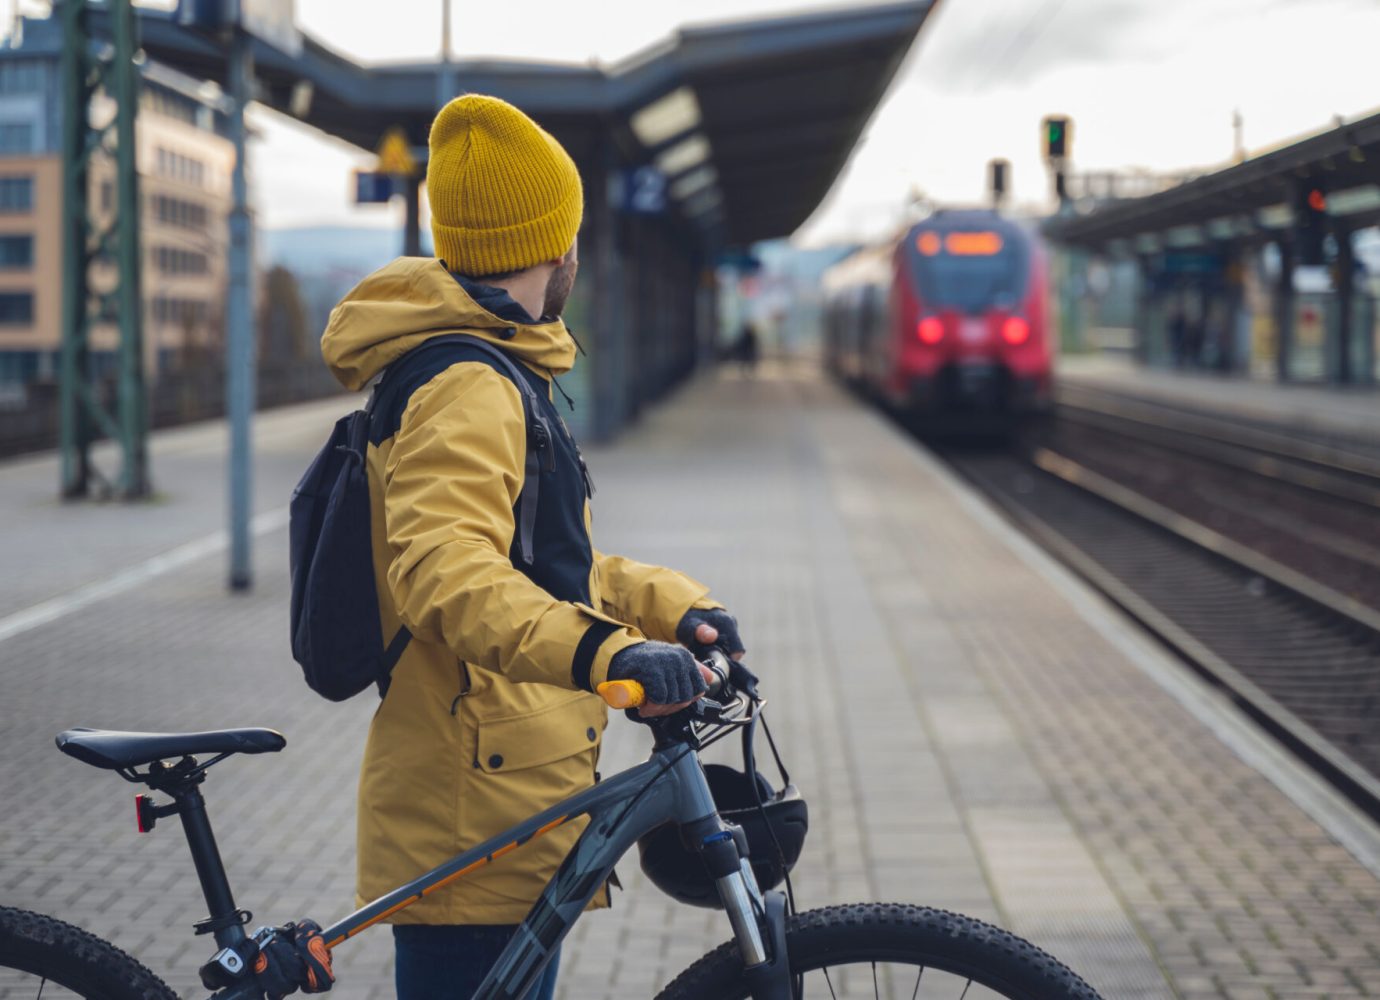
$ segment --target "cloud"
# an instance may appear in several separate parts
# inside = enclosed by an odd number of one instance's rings
[[[1148,4],[1134,0],[1008,0],[977,5],[943,7],[916,67],[917,75],[936,92],[972,95],[998,89],[1024,87],[1054,71],[1077,66],[1131,62],[1156,58],[1171,48],[1172,40],[1157,31],[1158,14],[1174,3]]]

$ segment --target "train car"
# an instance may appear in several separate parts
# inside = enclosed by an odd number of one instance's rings
[[[1008,421],[1049,408],[1051,384],[1051,339],[1047,317],[1045,250],[1036,236],[1022,226],[988,210],[940,210],[911,228],[898,242],[858,251],[824,275],[826,362],[835,373],[901,415],[939,420],[950,426]]]

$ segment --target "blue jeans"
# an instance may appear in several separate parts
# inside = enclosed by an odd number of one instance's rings
[[[396,955],[395,978],[398,1000],[470,1000],[516,930],[516,925],[395,925],[393,929]],[[551,1000],[554,994],[559,956],[558,949],[546,967],[541,979],[528,995],[527,1000]]]

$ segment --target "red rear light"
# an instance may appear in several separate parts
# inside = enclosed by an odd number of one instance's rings
[[[917,334],[922,343],[929,345],[936,345],[943,339],[944,331],[942,322],[938,318],[930,316],[920,320],[917,329]]]
[[[1017,346],[1027,341],[1030,335],[1029,325],[1024,319],[1018,316],[1010,316],[1004,322],[1001,329],[1003,339],[1012,346]]]

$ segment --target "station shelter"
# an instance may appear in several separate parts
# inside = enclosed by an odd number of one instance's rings
[[[1094,298],[1106,275],[1133,271],[1135,278],[1131,309],[1132,348],[1142,361],[1156,366],[1204,369],[1276,381],[1374,385],[1380,378],[1380,174],[1380,113],[1337,126],[1145,197],[1075,201],[1045,225],[1046,236],[1065,251],[1065,267],[1083,300]]]
[[[401,185],[408,208],[405,253],[422,252],[420,196],[428,129],[438,106],[457,93],[474,92],[500,96],[525,110],[560,140],[577,162],[585,184],[586,210],[580,237],[581,279],[567,308],[568,322],[587,352],[566,386],[579,404],[571,422],[591,438],[607,438],[712,351],[717,329],[714,264],[725,252],[793,232],[820,203],[844,165],[929,13],[934,0],[905,2],[681,29],[667,40],[614,66],[541,64],[500,59],[360,66],[305,35],[288,47],[264,37],[252,41],[257,100],[321,131],[368,150],[377,150],[386,135],[401,129],[419,166]],[[139,9],[141,41],[149,56],[195,78],[225,82],[227,67],[224,45],[179,23],[174,12]]]

